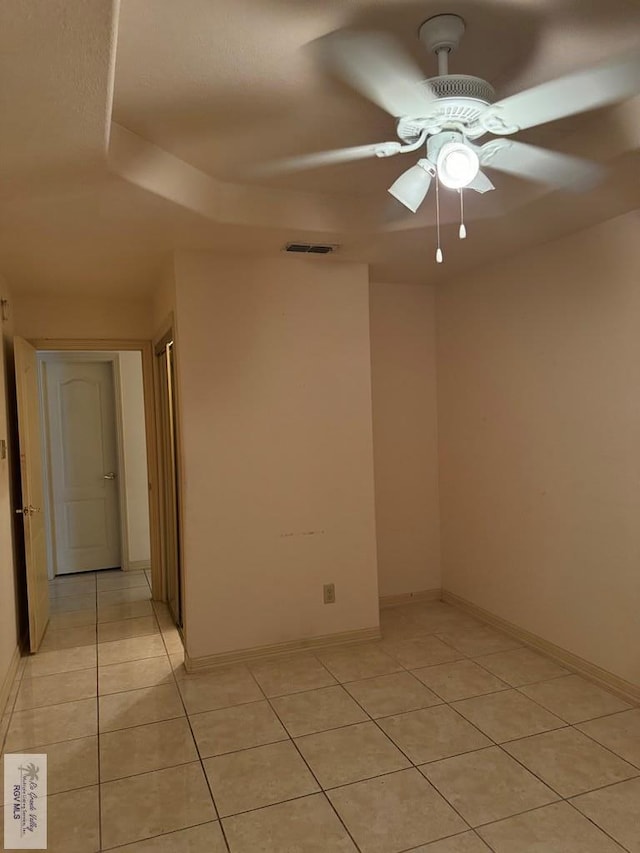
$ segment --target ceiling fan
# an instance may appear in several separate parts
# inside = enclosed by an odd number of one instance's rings
[[[319,57],[352,86],[397,119],[397,140],[304,155],[280,160],[261,167],[261,175],[312,168],[371,157],[384,158],[423,149],[421,158],[395,181],[388,191],[414,214],[426,197],[433,182],[439,194],[440,185],[460,192],[461,210],[463,189],[483,193],[495,189],[483,167],[528,178],[556,187],[582,187],[594,184],[601,176],[603,168],[596,163],[506,138],[522,130],[619,101],[640,92],[640,53],[618,57],[603,64],[545,83],[495,102],[495,89],[486,81],[470,75],[448,74],[449,55],[457,48],[465,29],[464,19],[454,14],[441,14],[424,21],[419,31],[420,40],[438,59],[438,76],[424,80],[420,71],[391,37],[380,33],[356,33],[340,30],[317,41]],[[475,142],[486,133],[496,137],[481,145]],[[437,261],[443,260],[438,237]],[[467,235],[462,221],[459,237]]]

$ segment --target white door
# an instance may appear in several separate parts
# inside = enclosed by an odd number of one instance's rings
[[[72,360],[45,362],[43,390],[48,421],[48,454],[53,513],[53,548],[56,574],[120,567],[121,563],[117,440],[113,364],[109,362]]]
[[[22,508],[16,510],[23,515],[29,626],[30,649],[33,653],[38,650],[49,620],[49,592],[46,553],[46,539],[43,508],[44,500],[41,459],[37,364],[36,350],[26,341],[21,338],[14,338],[14,349],[17,395]]]

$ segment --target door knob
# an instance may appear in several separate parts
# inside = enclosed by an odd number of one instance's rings
[[[103,478],[103,479],[108,480],[115,480],[117,476],[115,472],[110,472],[106,474],[105,474]]]
[[[34,505],[31,505],[15,510],[16,514],[22,514],[25,516],[29,516],[29,515],[41,512],[41,508],[37,507],[32,506]]]

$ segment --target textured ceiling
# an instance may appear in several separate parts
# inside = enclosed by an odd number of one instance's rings
[[[0,200],[12,199],[36,191],[65,188],[70,180],[103,166],[111,110],[116,38],[116,18],[113,4],[104,0],[22,0],[1,5],[0,22]]]
[[[451,59],[451,71],[483,77],[493,84],[501,97],[640,45],[640,9],[636,0],[536,0],[463,0],[406,2],[376,0],[332,3],[325,0],[234,0],[230,2],[155,0],[123,0],[115,86],[114,118],[118,122],[209,173],[222,178],[247,180],[247,165],[269,158],[396,138],[393,119],[326,73],[314,60],[308,43],[335,28],[374,29],[394,33],[428,77],[436,73],[435,59],[426,52],[416,35],[423,20],[441,11],[461,13],[468,25],[459,50]],[[403,158],[385,161],[371,161],[308,172],[271,182],[281,186],[326,192],[367,193],[373,184],[383,191],[406,166]],[[564,122],[562,130],[575,125]]]
[[[416,217],[406,213],[385,192],[390,183],[409,165],[406,158],[346,164],[260,182],[248,176],[251,165],[270,158],[395,138],[393,120],[318,67],[307,44],[335,28],[379,29],[395,33],[428,77],[435,73],[433,58],[426,55],[415,34],[421,22],[435,13],[456,12],[466,17],[467,31],[451,70],[490,79],[500,97],[640,45],[640,5],[634,0],[458,0],[419,3],[384,0],[132,0],[106,0],[25,0],[3,5],[0,32],[0,268],[16,291],[148,293],[164,260],[173,248],[199,248],[231,252],[273,253],[288,239],[329,239],[344,245],[338,257],[370,261],[374,278],[428,282],[640,205],[639,163],[640,100],[529,131],[519,138],[608,162],[611,171],[604,184],[581,196],[542,193],[538,185],[501,175],[495,181],[498,191],[469,202],[469,240],[453,244],[453,228],[444,228],[446,262],[441,270],[433,265],[433,211],[428,204]],[[447,208],[444,219],[454,220],[458,212]]]

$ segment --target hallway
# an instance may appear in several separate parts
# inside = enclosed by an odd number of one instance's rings
[[[26,660],[7,735],[6,751],[47,752],[49,779],[49,850],[53,853],[87,853],[115,849],[124,853],[361,853],[511,853],[537,850],[609,853],[639,850],[638,829],[632,816],[640,794],[640,710],[442,602],[415,604],[382,611],[384,641],[229,667],[190,676],[183,670],[181,642],[164,606],[151,603],[146,573],[107,572],[58,579],[51,584],[52,620],[42,653]]]

